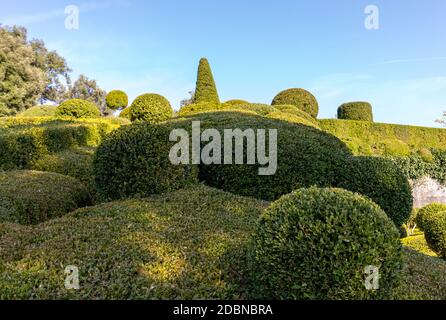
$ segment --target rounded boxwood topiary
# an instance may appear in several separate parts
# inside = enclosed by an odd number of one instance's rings
[[[8,222],[24,224],[28,225],[41,223],[53,218],[59,217],[78,208],[90,205],[91,201],[90,195],[84,185],[76,179],[62,175],[54,173],[34,171],[11,171],[7,172],[0,172],[0,222]]]
[[[147,123],[136,123],[121,128],[109,135],[98,148],[93,161],[93,167],[96,188],[100,199],[111,200],[126,198],[132,196],[147,196],[153,194],[158,194],[178,189],[197,180],[197,168],[187,165],[173,165],[169,159],[170,150],[175,143],[168,141],[171,129],[166,126]]]
[[[365,195],[371,199],[381,207],[389,216],[398,228],[399,228],[406,222],[410,215],[413,207],[413,198],[411,188],[408,180],[400,169],[390,160],[384,158],[374,157],[351,157],[341,172],[338,177],[338,187]]]
[[[225,155],[223,139],[225,129],[246,131],[251,129],[255,132],[260,129],[266,131],[266,157],[270,157],[269,146],[269,130],[277,130],[277,169],[273,175],[259,175],[259,168],[267,168],[269,164],[259,164],[247,165],[246,149],[246,142],[244,148],[244,165],[236,165],[234,158],[231,165],[218,164],[200,165],[200,179],[210,186],[218,188],[236,194],[267,200],[273,200],[298,188],[314,186],[331,186],[335,183],[338,172],[346,160],[351,154],[344,143],[335,137],[319,130],[304,125],[296,124],[241,112],[230,111],[222,111],[213,113],[204,113],[187,117],[174,119],[168,122],[172,128],[183,128],[190,132],[192,121],[200,122],[201,130],[212,129],[218,130],[222,138],[222,155]],[[203,148],[208,142],[202,142]],[[274,167],[273,161],[271,158],[271,167]],[[236,143],[232,144],[234,150]]]
[[[313,94],[303,89],[297,88],[290,89],[280,92],[273,100],[272,105],[292,105],[305,112],[312,116],[312,117],[317,118],[319,110],[318,102],[317,101]]]
[[[251,103],[249,102],[244,100],[238,99],[233,99],[225,102],[223,103],[229,107],[232,107],[242,105],[246,105]]]
[[[430,216],[434,216],[439,212],[445,212],[446,210],[446,205],[444,204],[437,203],[434,203],[427,205],[422,208],[418,210],[418,213],[416,217],[416,222],[418,226],[421,230],[424,230],[424,219],[430,217]]]
[[[341,105],[338,109],[338,119],[351,120],[364,121],[368,121],[373,122],[373,113],[371,104],[367,102],[350,102]]]
[[[96,118],[100,117],[100,113],[97,107],[94,103],[85,100],[77,99],[71,99],[64,102],[57,107],[55,112],[55,116],[60,117],[86,118]]]
[[[157,94],[145,94],[136,98],[133,102],[130,108],[130,121],[145,121],[151,123],[159,123],[167,120],[171,118],[173,114],[173,110],[168,100],[162,96]]]
[[[387,299],[391,297],[393,289],[397,286],[402,266],[401,246],[398,231],[386,214],[374,203],[366,198],[342,189],[323,189],[312,188],[298,190],[283,197],[269,207],[263,214],[253,238],[252,252],[249,254],[251,263],[252,299]],[[367,290],[365,285],[366,279],[365,269],[369,266],[376,266],[379,271],[379,290]]]
[[[127,107],[128,105],[128,97],[126,93],[122,91],[118,90],[114,90],[110,92],[109,92],[106,97],[106,101],[107,107],[113,110],[123,109]]]
[[[419,210],[417,218],[417,221],[419,221],[421,227],[424,232],[426,240],[430,248],[440,257],[444,259],[446,258],[446,205],[437,204],[433,204]]]
[[[28,109],[24,111],[17,115],[19,117],[54,117],[57,106],[41,105],[37,106],[35,106]]]

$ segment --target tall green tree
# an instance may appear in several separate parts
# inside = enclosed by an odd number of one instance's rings
[[[27,32],[25,28],[15,27],[11,28],[0,26],[0,104],[5,109],[16,111],[22,111],[35,105],[47,85],[47,78],[45,73],[40,67],[35,64],[35,54],[32,48],[27,41]]]
[[[216,86],[210,66],[208,61],[206,58],[202,58],[199,63],[195,93],[194,98],[194,103],[208,102],[211,103],[220,103],[220,101],[217,90]]]
[[[66,97],[67,86],[70,82],[69,74],[70,70],[65,59],[60,56],[54,51],[49,51],[45,46],[44,42],[36,39],[28,42],[27,31],[25,28],[16,26],[8,27],[0,25],[0,101],[6,109],[17,111],[22,111],[33,106],[38,102],[43,103],[48,101],[58,103]]]
[[[70,88],[68,94],[68,99],[80,99],[89,101],[96,104],[102,115],[108,115],[112,113],[112,110],[108,109],[105,102],[106,96],[106,91],[102,90],[97,84],[96,80],[90,79],[84,75],[81,74],[79,77]]]

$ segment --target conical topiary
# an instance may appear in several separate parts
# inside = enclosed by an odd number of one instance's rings
[[[194,103],[215,103],[219,104],[220,102],[218,94],[212,72],[208,60],[205,58],[201,58],[198,69],[197,80],[195,94],[194,99]]]

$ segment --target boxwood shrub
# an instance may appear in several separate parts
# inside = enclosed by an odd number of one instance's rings
[[[323,189],[311,188],[298,190],[281,198],[270,206],[262,215],[254,236],[251,257],[251,298],[260,299],[331,299],[335,300],[350,299],[389,299],[397,286],[402,267],[401,247],[398,231],[386,214],[375,203],[359,195],[340,189]],[[380,270],[379,290],[367,290],[365,286],[365,270],[366,266],[376,266]]]
[[[99,199],[106,200],[120,199],[132,196],[147,196],[153,194],[158,194],[175,190],[197,181],[197,168],[187,165],[173,165],[169,159],[170,148],[175,144],[169,141],[169,136],[171,131],[169,127],[142,122],[123,127],[115,131],[104,140],[96,151],[93,163],[96,189],[98,193]]]
[[[162,96],[157,94],[143,94],[135,99],[132,104],[130,108],[130,121],[143,121],[151,123],[158,123],[162,122],[171,118],[173,114],[173,110],[168,100]]]
[[[372,107],[370,103],[366,102],[350,102],[341,105],[338,109],[338,119],[348,120],[367,121],[373,122],[373,116]]]
[[[386,159],[377,157],[351,157],[341,172],[338,177],[338,187],[362,194],[370,198],[382,208],[389,216],[398,228],[399,228],[406,222],[410,215],[413,207],[413,198],[411,188],[408,180],[402,171],[390,161]]]
[[[110,92],[109,92],[106,97],[106,103],[107,107],[113,110],[123,109],[127,107],[128,105],[128,97],[126,93],[120,90],[114,90]]]
[[[446,205],[433,204],[429,206],[419,210],[417,220],[420,221],[420,225],[425,235],[426,240],[430,248],[441,258],[446,259]]]
[[[40,123],[37,121],[35,125],[27,123],[32,123],[28,118],[24,118],[23,122],[8,122],[4,128],[0,128],[0,164],[0,169],[29,169],[35,161],[50,153],[63,151],[72,148],[86,146],[97,146],[106,135],[120,126],[118,122],[103,119],[66,121],[49,121]]]
[[[57,106],[41,105],[39,106],[35,106],[28,109],[22,112],[17,115],[19,117],[51,117],[55,116],[55,114]]]
[[[250,102],[244,100],[238,99],[231,99],[233,100],[229,100],[223,103],[229,107],[234,107],[234,106],[250,104]]]
[[[307,113],[292,105],[275,105],[274,108],[281,112],[288,113],[297,116],[306,120],[312,122],[317,126],[318,126],[318,121],[310,115]]]
[[[314,123],[314,121],[310,121],[306,119],[290,113],[278,111],[276,112],[272,112],[267,115],[268,118],[280,120],[289,122],[290,123],[300,124],[316,128],[319,128],[317,124]]]
[[[233,107],[231,106],[226,106],[222,104],[209,102],[202,102],[200,103],[195,103],[185,106],[182,107],[178,113],[178,116],[185,116],[200,113],[212,111],[222,110],[226,108],[227,107]]]
[[[59,217],[74,210],[91,204],[91,198],[85,186],[76,179],[55,173],[32,171],[11,171],[7,172],[0,172],[0,222],[9,222],[29,225],[34,224],[38,224],[53,218]]]
[[[273,100],[272,103],[273,106],[278,105],[292,105],[305,112],[311,115],[312,117],[317,118],[319,110],[318,102],[317,101],[313,94],[303,89],[297,88],[292,89],[288,89],[279,93]]]
[[[200,166],[200,179],[209,185],[236,194],[267,200],[274,200],[281,196],[301,187],[318,186],[332,186],[335,182],[339,170],[344,166],[344,162],[350,154],[346,146],[336,138],[317,129],[306,126],[239,112],[222,112],[206,113],[175,119],[169,122],[171,128],[184,128],[190,132],[193,121],[201,121],[201,130],[210,129],[217,129],[223,138],[225,129],[239,129],[243,131],[247,129],[265,129],[268,134],[268,129],[277,129],[278,136],[277,143],[277,172],[270,176],[259,176],[259,168],[266,166],[254,165],[220,165],[216,164]],[[270,150],[267,144],[266,150]]]
[[[55,112],[55,116],[60,117],[71,117],[80,119],[83,118],[100,118],[100,113],[98,107],[93,103],[85,100],[79,99],[73,99],[62,102],[56,109]]]
[[[425,218],[429,218],[431,216],[435,216],[440,212],[445,212],[446,210],[446,205],[444,204],[436,203],[432,203],[418,210],[418,213],[416,217],[416,222],[421,230],[425,230],[424,229]]]
[[[267,204],[259,200],[241,197],[199,185],[190,188],[141,200],[134,199],[103,204],[98,206],[78,210],[59,219],[52,220],[36,228],[11,224],[0,224],[0,300],[14,299],[85,300],[121,300],[182,299],[186,300],[203,299],[239,300],[244,298],[245,273],[243,264],[240,259],[244,255],[241,251],[256,226],[256,221]],[[65,277],[64,270],[67,265],[76,265],[80,272],[80,290],[66,290],[64,286]]]

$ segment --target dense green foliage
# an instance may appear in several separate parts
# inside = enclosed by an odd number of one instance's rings
[[[273,106],[278,105],[292,105],[305,112],[312,116],[312,117],[317,118],[319,112],[319,108],[318,103],[315,97],[309,92],[303,89],[296,88],[292,89],[289,89],[281,92],[273,99],[272,104]]]
[[[277,171],[274,175],[266,176],[259,176],[259,168],[264,168],[268,165],[240,165],[235,164],[229,165],[220,165],[216,164],[200,166],[200,179],[210,185],[236,194],[255,197],[267,200],[273,200],[300,187],[319,186],[331,186],[335,183],[338,172],[343,166],[345,160],[350,154],[345,145],[336,138],[317,129],[302,125],[267,118],[256,115],[237,112],[218,112],[214,113],[204,113],[183,118],[174,119],[170,124],[172,128],[184,128],[190,132],[192,121],[200,121],[202,130],[211,128],[219,131],[223,138],[225,129],[239,129],[243,131],[250,129],[266,129],[267,137],[266,156],[269,157],[269,129],[277,129],[278,136],[277,141]],[[246,146],[243,153],[246,164]]]
[[[49,51],[41,40],[36,39],[28,40],[27,31],[24,27],[15,27],[0,26],[0,109],[5,109],[10,111],[9,116],[13,112],[18,112],[23,111],[35,105],[38,100],[52,101],[58,103],[66,91],[66,85],[69,81],[69,69],[65,60],[54,51]]]
[[[35,171],[10,171],[8,172],[0,172],[0,222],[7,222],[25,224],[38,224],[53,218],[61,216],[78,208],[89,205],[91,200],[88,191],[82,183],[73,178],[53,173],[47,173]]]
[[[393,155],[391,154],[385,154],[386,150],[393,149],[380,147],[383,141],[396,141],[395,144],[400,145],[402,141],[410,148],[411,152],[416,153],[423,149],[433,149],[446,150],[446,129],[431,128],[403,125],[376,123],[361,121],[327,119],[319,120],[319,126],[325,131],[334,135],[346,143],[355,155]]]
[[[194,103],[207,103],[220,104],[220,100],[218,94],[216,86],[211,69],[208,61],[206,58],[202,58],[199,63],[195,93],[194,94]]]
[[[89,146],[97,146],[106,135],[120,126],[124,121],[100,119],[91,120],[87,119],[70,121],[66,120],[55,120],[51,118],[5,118],[4,121],[0,121],[0,156],[0,170],[15,169],[15,168],[24,169],[32,168],[33,163],[47,154],[61,151],[76,147]]]
[[[173,110],[168,100],[162,96],[157,94],[143,94],[135,99],[130,107],[129,113],[129,117],[131,121],[143,121],[151,123],[159,123],[167,120],[171,118],[173,114]]]
[[[298,190],[280,199],[269,207],[262,216],[254,238],[254,265],[252,273],[254,281],[254,298],[266,299],[381,299],[391,297],[393,289],[397,286],[402,266],[401,255],[401,248],[398,231],[384,212],[373,202],[359,195],[340,189],[322,189],[312,188]],[[364,285],[364,272],[366,266],[375,266],[379,268],[380,276],[380,290],[367,290]]]
[[[319,128],[317,124],[314,123],[314,121],[310,121],[306,119],[290,113],[286,112],[276,111],[277,112],[272,112],[267,115],[268,118],[273,119],[280,120],[292,123],[305,125],[310,127]]]
[[[199,103],[195,103],[188,105],[182,107],[178,113],[178,116],[186,116],[194,114],[213,111],[222,110],[226,109],[226,106],[222,104],[216,103],[203,102]]]
[[[413,207],[413,200],[411,188],[407,179],[400,169],[387,159],[376,157],[351,157],[339,175],[337,186],[344,189],[359,193],[363,195],[367,196],[380,206],[385,211],[399,229],[406,221],[409,217]]]
[[[422,230],[424,230],[424,226],[425,220],[430,218],[428,217],[435,216],[439,213],[444,212],[446,212],[446,205],[444,204],[436,203],[432,203],[418,210],[416,221],[418,225],[418,227]]]
[[[71,117],[79,119],[88,118],[96,118],[100,117],[100,113],[97,107],[94,103],[85,100],[77,99],[71,99],[64,102],[57,107],[55,112],[55,116],[60,117]]]
[[[93,173],[92,162],[94,152],[94,148],[85,147],[81,148],[75,148],[45,155],[39,159],[36,160],[31,166],[32,170],[58,173],[75,178],[82,182],[92,190],[93,188]]]
[[[106,97],[106,104],[108,108],[114,110],[123,109],[127,107],[128,105],[128,97],[126,93],[120,90],[113,90],[108,93]]]
[[[55,116],[55,114],[57,106],[54,106],[43,105],[39,106],[35,106],[28,109],[17,115],[20,117],[51,117]]]
[[[341,105],[338,109],[338,119],[348,120],[367,121],[373,122],[373,116],[372,105],[367,102],[350,102]]]
[[[424,232],[426,240],[430,248],[440,257],[446,259],[446,205],[433,204],[419,210],[417,219],[420,223],[420,225]]]
[[[232,109],[235,110],[251,111],[263,116],[265,116],[272,112],[274,112],[278,110],[271,106],[270,105],[253,103],[248,104],[233,106],[232,105]]]
[[[318,120],[313,117],[307,113],[292,105],[275,105],[274,108],[281,112],[286,113],[293,114],[291,115],[297,116],[311,122],[316,126],[318,126]]]
[[[105,103],[106,95],[106,91],[100,88],[95,80],[89,78],[82,74],[79,77],[70,88],[66,95],[71,99],[78,99],[90,102],[95,105],[98,110],[100,110],[101,115],[106,116],[110,114],[110,110],[107,110],[106,101]]]
[[[250,102],[244,100],[238,99],[231,99],[233,100],[229,100],[223,103],[225,104],[225,105],[234,107],[235,106],[250,104]]]
[[[401,169],[407,178],[414,181],[427,176],[438,181],[443,184],[446,184],[446,150],[426,150],[408,157],[387,157],[392,161]]]
[[[119,129],[108,136],[98,148],[94,160],[94,166],[95,182],[100,199],[119,199],[134,196],[145,196],[167,192],[182,188],[186,185],[197,181],[197,173],[195,167],[187,165],[173,165],[170,161],[169,156],[170,150],[174,143],[169,141],[170,130],[169,126],[155,125],[148,123],[137,123]]]
[[[108,203],[96,207],[79,210],[60,219],[53,220],[37,228],[26,227],[10,224],[0,224],[0,299],[109,299],[243,299],[244,276],[240,250],[248,240],[266,203],[252,199],[239,197],[202,186],[197,187],[147,199]],[[64,267],[75,264],[80,270],[80,290],[66,290],[63,285],[65,280]]]

